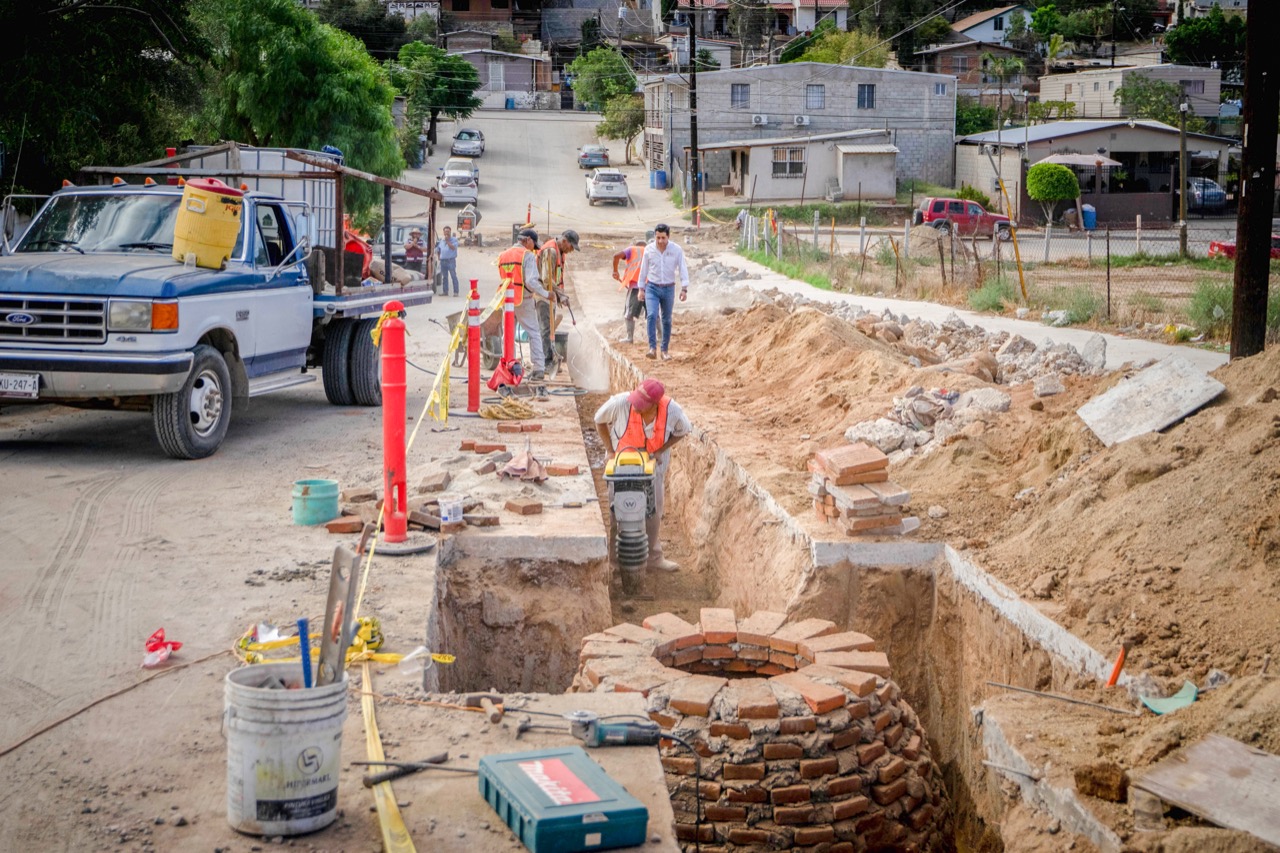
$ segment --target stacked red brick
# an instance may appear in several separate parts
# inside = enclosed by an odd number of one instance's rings
[[[663,749],[663,761],[677,821],[677,835],[690,851],[696,841],[708,852],[798,848],[847,853],[888,846],[916,850],[944,849],[947,798],[919,720],[891,680],[888,660],[871,638],[820,619],[788,621],[784,614],[762,611],[739,621],[731,609],[703,608],[698,626],[669,613],[648,617],[641,626],[625,623],[585,638],[573,691],[638,692],[646,696],[651,719],[695,746],[702,761],[672,746]],[[701,822],[698,818],[697,789],[701,796]]]
[[[888,479],[888,458],[876,448],[860,442],[818,452],[808,465],[813,477],[808,490],[814,497],[815,512],[822,521],[835,525],[850,535],[899,534],[915,529],[916,519],[903,516],[903,507],[910,501],[910,493]]]

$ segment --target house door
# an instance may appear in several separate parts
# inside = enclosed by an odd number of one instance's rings
[[[488,64],[488,75],[489,85],[488,87],[490,91],[506,91],[504,73],[505,63],[500,61],[490,61]]]

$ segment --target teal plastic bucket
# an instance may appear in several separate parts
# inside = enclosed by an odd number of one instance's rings
[[[294,525],[311,525],[322,524],[339,516],[339,490],[337,481],[325,479],[307,479],[294,482],[292,495],[293,499],[292,512]]]

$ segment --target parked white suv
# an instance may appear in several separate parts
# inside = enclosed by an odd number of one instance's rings
[[[594,205],[597,201],[613,201],[618,202],[625,206],[630,203],[629,193],[626,182],[626,177],[620,170],[611,168],[596,168],[586,179],[585,193],[590,205]]]
[[[443,196],[442,205],[446,206],[453,203],[478,205],[478,186],[472,171],[445,170],[438,180],[438,189]]]

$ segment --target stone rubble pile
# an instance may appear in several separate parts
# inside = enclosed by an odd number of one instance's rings
[[[808,489],[814,498],[814,509],[820,520],[836,526],[849,535],[902,535],[919,528],[919,519],[903,515],[903,507],[909,503],[911,492],[888,480],[889,459],[883,452],[866,443],[859,443],[819,451],[809,462],[809,468],[813,475]]]

